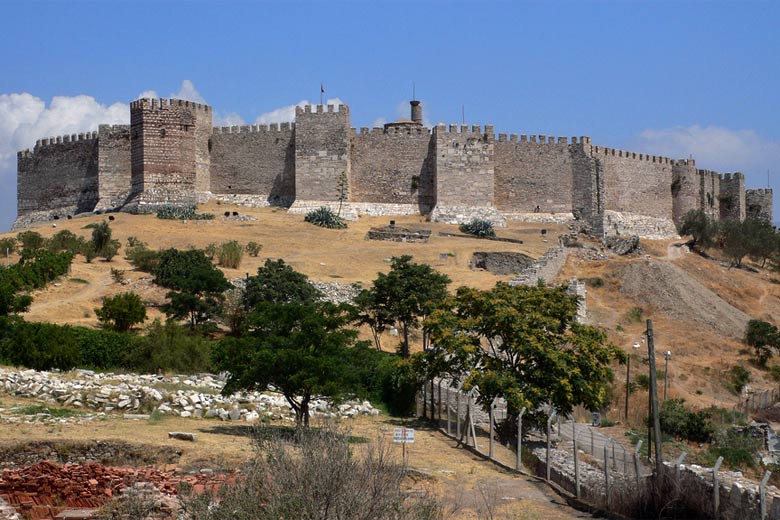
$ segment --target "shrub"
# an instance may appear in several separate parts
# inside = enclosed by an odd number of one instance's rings
[[[67,230],[61,230],[52,236],[46,243],[46,248],[52,252],[57,252],[66,251],[75,254],[80,253],[84,250],[85,244],[84,239]]]
[[[79,364],[80,360],[79,346],[75,335],[70,327],[44,323],[30,323],[19,320],[13,326],[6,329],[4,336],[0,342],[0,355],[5,363],[40,370],[50,370],[54,369],[67,370],[74,368]]]
[[[36,232],[32,231],[25,231],[18,234],[16,239],[21,245],[21,250],[35,250],[43,248],[45,244],[45,240],[42,235]]]
[[[161,252],[148,249],[143,245],[138,245],[133,247],[129,247],[126,252],[126,257],[131,264],[138,270],[144,272],[151,273],[156,269],[159,264]]]
[[[240,265],[243,254],[243,248],[237,241],[233,240],[221,244],[218,249],[217,256],[219,265],[228,268],[237,269]]]
[[[308,212],[304,219],[305,221],[321,227],[332,229],[342,229],[347,228],[346,222],[339,216],[334,213],[330,208],[324,206]]]
[[[662,431],[667,434],[679,438],[685,439],[696,442],[709,442],[714,432],[714,427],[712,426],[710,414],[706,411],[691,411],[685,405],[685,399],[670,399],[662,403],[659,414]]]
[[[350,358],[354,366],[353,373],[358,380],[359,395],[368,399],[375,403],[383,403],[390,414],[406,418],[414,412],[416,394],[419,386],[416,374],[408,360],[404,360],[395,355],[379,351],[366,345],[362,344],[353,348]]]
[[[630,323],[641,323],[643,316],[643,309],[639,307],[634,307],[626,313],[626,320]]]
[[[247,244],[245,248],[247,252],[250,256],[255,257],[259,256],[259,254],[262,248],[262,245],[258,244],[257,243],[252,241]]]
[[[210,261],[213,261],[214,259],[217,255],[219,247],[216,243],[210,243],[203,249],[204,253]]]
[[[720,432],[715,436],[714,441],[708,452],[710,456],[713,460],[720,456],[724,457],[724,461],[730,468],[756,468],[756,457],[758,452],[762,447],[762,440],[757,438],[751,437],[748,432],[740,429],[732,428]]]
[[[747,325],[745,333],[744,342],[753,348],[759,365],[763,367],[772,356],[772,349],[777,348],[780,344],[780,333],[776,326],[761,320],[751,319]]]
[[[492,222],[482,219],[475,218],[469,222],[459,226],[459,230],[464,233],[470,234],[481,238],[488,237],[495,237],[495,232]]]
[[[192,334],[185,328],[170,320],[163,323],[157,318],[147,329],[145,336],[139,336],[132,344],[132,348],[123,359],[124,368],[138,372],[147,373],[155,373],[159,371],[182,373],[192,373],[207,372],[212,370],[211,360],[212,341],[196,334]]]
[[[740,394],[747,383],[749,383],[751,378],[750,373],[747,369],[740,365],[735,365],[727,372],[728,380],[728,387],[736,393]]]
[[[0,256],[7,258],[12,254],[16,252],[17,240],[12,237],[8,237],[0,239]]]
[[[105,260],[110,262],[117,253],[121,245],[117,240],[112,239],[112,231],[109,225],[105,220],[93,228],[92,237],[92,248],[96,255],[103,257]]]
[[[176,206],[170,205],[161,207],[156,214],[157,218],[172,220],[210,220],[214,219],[214,215],[209,213],[197,213],[196,206]]]
[[[113,281],[120,284],[125,281],[125,271],[120,269],[111,268],[110,270],[110,274]]]
[[[131,334],[115,332],[107,330],[91,329],[83,327],[73,327],[72,331],[76,336],[79,347],[80,357],[79,367],[95,369],[107,369],[128,368],[125,359],[135,347],[134,343],[138,337]]]
[[[138,295],[132,292],[129,292],[111,297],[106,297],[103,301],[102,307],[94,310],[98,319],[104,327],[117,332],[128,332],[133,325],[146,321],[146,309],[142,301]]]

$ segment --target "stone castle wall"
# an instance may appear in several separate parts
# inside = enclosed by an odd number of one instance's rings
[[[98,144],[97,133],[91,132],[86,134],[68,135],[39,140],[32,151],[26,150],[18,153],[17,158],[18,175],[17,180],[17,209],[20,216],[28,213],[56,209],[62,209],[63,214],[91,211],[98,199]]]
[[[399,120],[380,129],[352,129],[347,105],[296,107],[296,123],[212,128],[212,110],[208,106],[185,101],[144,99],[131,102],[131,125],[101,125],[98,132],[39,141],[35,149],[18,153],[18,226],[60,214],[115,209],[145,213],[167,204],[192,204],[212,197],[254,205],[283,205],[298,213],[323,205],[338,204],[340,177],[347,177],[345,216],[426,213],[431,220],[456,223],[480,217],[502,226],[506,218],[519,219],[571,215],[596,234],[637,234],[654,237],[673,236],[687,211],[701,208],[714,219],[744,219],[746,214],[772,218],[771,193],[757,191],[746,196],[744,176],[697,170],[693,159],[677,160],[592,145],[589,137],[575,138],[494,134],[492,126],[440,125],[430,130],[413,120]]]
[[[574,165],[568,139],[543,136],[510,135],[507,141],[507,134],[499,134],[495,147],[495,206],[502,212],[534,212],[537,208],[542,213],[554,213],[571,212],[573,197],[573,171]],[[572,138],[572,142],[576,143],[576,138]]]
[[[208,144],[210,151],[210,192],[222,195],[261,195],[269,204],[290,204],[295,197],[295,156],[294,125],[289,123],[284,124],[214,128]]]
[[[353,130],[351,141],[351,158],[350,201],[364,203],[401,204],[410,204],[418,206],[421,213],[427,213],[434,205],[433,165],[434,155],[430,132],[427,128],[418,127],[410,129],[401,128],[375,129],[361,128],[359,134]]]

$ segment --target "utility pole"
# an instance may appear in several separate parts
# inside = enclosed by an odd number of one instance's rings
[[[654,434],[655,456],[655,478],[656,486],[660,484],[662,461],[661,434],[660,427],[659,409],[657,392],[656,367],[654,348],[654,341],[652,325],[652,320],[648,318],[647,323],[648,353],[649,357],[650,383],[651,425],[648,427],[652,429]]]
[[[629,352],[627,363],[626,391],[625,410],[625,419],[627,425],[628,423],[629,406],[630,384],[630,367],[631,355]],[[640,347],[639,343],[634,343],[632,347],[636,352]]]

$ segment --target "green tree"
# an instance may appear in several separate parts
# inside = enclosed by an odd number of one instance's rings
[[[0,256],[7,258],[12,254],[16,252],[17,240],[13,237],[7,237],[0,239]]]
[[[322,296],[321,292],[308,282],[308,276],[296,271],[282,260],[275,260],[267,259],[262,267],[258,268],[257,275],[253,276],[248,279],[244,297],[244,301],[247,309],[251,310],[263,303],[296,303],[301,304],[314,302]]]
[[[12,285],[8,282],[0,280],[0,317],[26,312],[29,308],[32,302],[32,297],[28,295],[18,295],[17,292]]]
[[[92,244],[94,252],[98,255],[103,257],[107,261],[111,261],[113,257],[117,254],[118,250],[122,245],[119,241],[112,239],[112,231],[107,221],[102,221],[101,223],[94,226],[92,234]]]
[[[408,358],[410,353],[409,344],[409,335],[411,331],[419,328],[421,320],[425,319],[439,305],[447,298],[447,287],[450,282],[449,277],[438,272],[428,265],[412,263],[412,256],[406,255],[399,257],[393,257],[391,261],[391,269],[387,274],[379,273],[370,290],[371,296],[365,299],[372,306],[362,311],[372,313],[379,320],[390,319],[402,329],[402,342],[400,346],[400,352],[404,358]],[[427,331],[423,333],[423,348],[427,348]]]
[[[750,237],[744,232],[746,231],[743,223],[736,220],[727,220],[720,223],[719,227],[720,239],[723,248],[723,252],[731,261],[733,266],[741,267],[744,257],[750,253],[751,249]]]
[[[702,209],[688,211],[684,216],[680,229],[680,235],[689,235],[693,238],[690,245],[693,250],[698,247],[702,249],[706,249],[715,245],[715,240],[717,236],[717,223],[706,215]]]
[[[95,310],[96,315],[105,328],[118,332],[126,332],[130,330],[132,326],[145,321],[147,316],[146,309],[141,299],[136,293],[130,292],[110,297],[106,297],[103,301],[102,307]]]
[[[368,326],[372,334],[376,349],[381,351],[381,334],[386,330],[388,326],[394,323],[389,310],[381,302],[377,301],[377,292],[372,290],[363,289],[354,300],[356,310],[355,319],[355,324]]]
[[[430,330],[433,347],[430,351],[418,356],[424,377],[446,375],[463,380],[464,389],[479,388],[479,401],[485,408],[497,397],[506,398],[510,414],[515,416],[524,407],[536,415],[542,405],[549,405],[562,415],[568,415],[576,404],[582,404],[591,409],[598,409],[605,403],[614,374],[608,365],[616,359],[623,359],[624,353],[609,343],[603,331],[575,322],[578,297],[567,294],[565,287],[554,288],[514,286],[499,282],[493,289],[485,291],[462,287],[457,292],[452,309],[437,309],[425,325]]]
[[[16,238],[21,245],[21,250],[32,250],[32,251],[43,248],[45,244],[45,240],[40,233],[28,230],[29,231],[24,231],[18,234]]]
[[[747,345],[753,347],[757,360],[761,366],[766,366],[767,361],[771,358],[774,349],[780,348],[780,332],[777,327],[766,321],[751,319],[746,326],[744,341]]]
[[[351,318],[348,307],[322,302],[317,304],[306,303],[263,304],[249,316],[250,333],[240,338],[229,337],[222,340],[215,349],[213,358],[216,368],[230,374],[222,393],[229,394],[238,390],[264,390],[272,386],[283,394],[295,413],[297,425],[309,426],[309,407],[312,399],[321,398],[335,400],[348,394],[356,383],[350,362],[351,346],[356,343],[357,331],[346,327]]]
[[[742,223],[742,233],[748,244],[748,254],[751,259],[756,262],[761,262],[761,268],[765,267],[766,261],[776,253],[780,244],[777,234],[769,221],[763,219],[749,218]]]
[[[161,321],[157,319],[147,326],[144,335],[135,337],[130,347],[123,357],[123,367],[136,372],[147,373],[156,373],[160,371],[189,374],[212,371],[211,358],[213,342],[198,334],[193,334],[186,328],[171,320]]]
[[[157,284],[170,289],[166,296],[171,300],[161,308],[166,314],[176,319],[188,319],[191,329],[207,322],[219,314],[224,291],[230,288],[230,284],[219,269],[214,266],[202,250],[181,251],[169,248],[161,253],[159,263],[153,272]]]
[[[22,366],[38,370],[49,370],[53,369],[68,370],[78,365],[80,358],[79,347],[77,339],[71,328],[47,323],[30,323],[18,320],[6,332],[4,337],[0,341],[0,355],[4,362],[16,366]]]

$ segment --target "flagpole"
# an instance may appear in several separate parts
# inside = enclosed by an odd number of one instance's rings
[[[320,98],[320,105],[323,105],[323,100],[324,86],[322,82],[321,81]]]

